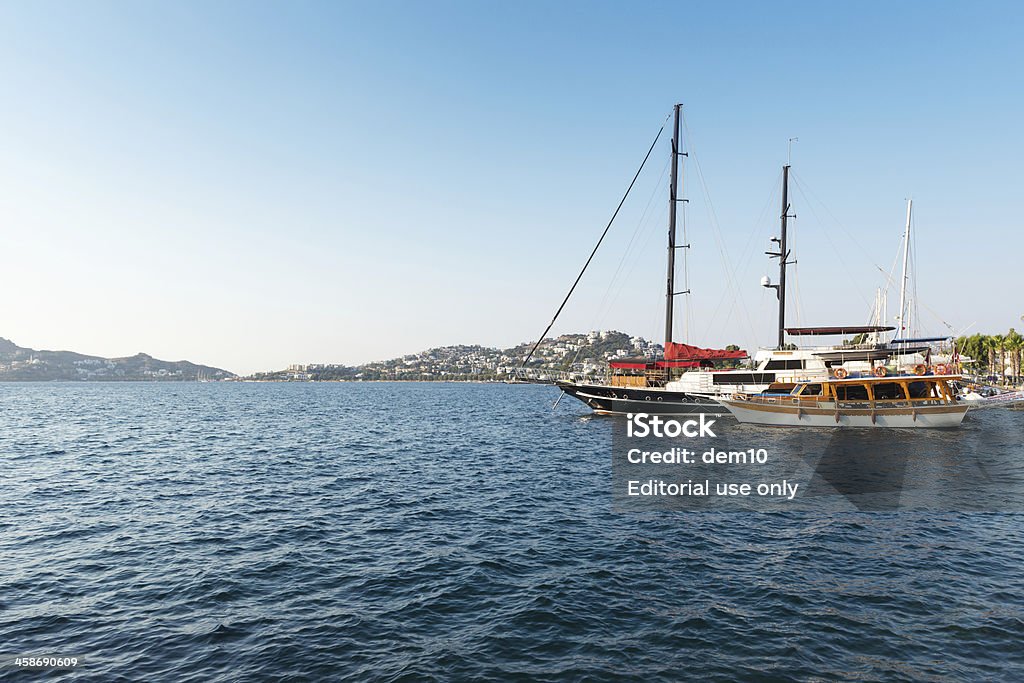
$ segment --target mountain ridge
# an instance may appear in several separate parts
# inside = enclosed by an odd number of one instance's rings
[[[110,358],[89,355],[67,350],[39,350],[19,346],[9,339],[0,337],[0,381],[194,381],[200,379],[218,380],[236,378],[235,374],[226,370],[185,360],[173,361],[164,361],[142,352],[130,356]]]

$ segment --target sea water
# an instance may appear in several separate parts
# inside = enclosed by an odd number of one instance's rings
[[[74,655],[83,659],[76,671],[52,673],[77,680],[543,680],[1014,680],[1024,675],[1024,516],[1008,512],[926,512],[615,512],[612,504],[610,443],[615,418],[593,416],[582,404],[565,400],[553,411],[554,387],[463,384],[24,383],[0,384],[0,655]],[[966,420],[968,431],[1024,418],[1024,413],[989,411]],[[994,455],[1009,462],[1024,461],[1019,441],[1003,443]]]

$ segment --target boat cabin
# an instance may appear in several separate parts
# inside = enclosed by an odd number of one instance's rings
[[[955,394],[949,384],[957,376],[933,376],[908,375],[904,376],[880,377],[869,376],[846,379],[834,379],[818,382],[805,382],[796,384],[788,394],[794,404],[819,404],[823,403],[836,404],[867,403],[876,407],[897,406],[937,405],[955,403]],[[770,389],[762,393],[763,397],[784,395]]]
[[[748,353],[739,349],[707,349],[680,343],[669,342],[666,346],[665,357],[660,360],[652,360],[641,358],[613,360],[609,364],[609,385],[625,387],[663,387],[686,371],[704,369],[714,369],[716,361],[738,361],[748,358]]]
[[[797,382],[788,394],[766,390],[758,394],[739,394],[721,401],[740,422],[776,426],[823,427],[897,427],[918,428],[923,427],[952,428],[960,425],[968,406],[958,403],[950,386],[960,375],[901,375],[881,377],[870,375],[841,379],[835,378]]]
[[[677,369],[688,370],[714,366],[709,360],[704,362],[708,364],[703,367],[700,361],[651,360],[640,358],[638,359],[622,359],[609,362],[609,379],[608,383],[612,386],[627,387],[664,387],[674,373],[672,371]]]

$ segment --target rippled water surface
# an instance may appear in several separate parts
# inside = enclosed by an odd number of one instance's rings
[[[668,512],[637,515],[613,512],[610,482],[611,419],[593,417],[574,401],[549,409],[557,393],[552,387],[448,384],[211,384],[2,384],[0,390],[0,654],[72,654],[87,661],[80,670],[45,676],[81,680],[645,680],[1018,680],[1024,678],[1024,516],[1009,513],[864,513]],[[993,412],[981,420],[1024,420],[1024,413]],[[1024,460],[1024,446],[1006,443],[1005,459]],[[40,674],[2,670],[0,678],[30,679]]]

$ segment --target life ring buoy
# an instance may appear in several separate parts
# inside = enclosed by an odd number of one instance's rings
[[[848,371],[844,368],[840,367],[835,369],[833,375],[838,379],[845,379],[848,375]]]
[[[886,366],[878,366],[873,369],[872,374],[876,377],[881,378],[887,376],[888,372]]]
[[[937,364],[934,369],[935,373],[939,375],[944,375],[951,374],[951,369],[949,365],[945,364]]]
[[[918,364],[913,366],[912,370],[913,374],[920,376],[926,374],[927,370],[927,366],[923,364]]]

